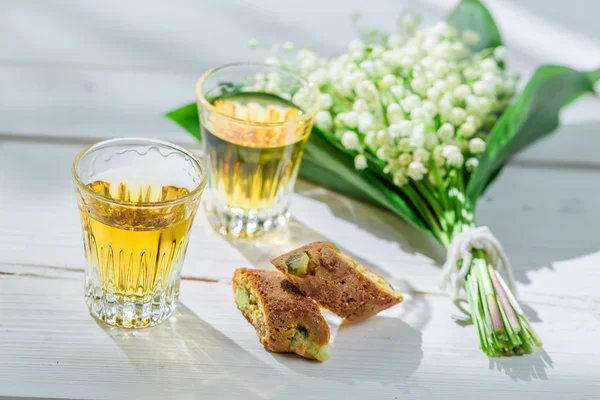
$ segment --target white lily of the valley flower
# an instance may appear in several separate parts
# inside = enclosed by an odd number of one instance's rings
[[[432,153],[432,159],[435,165],[438,169],[444,166],[446,162],[446,158],[444,157],[443,152],[444,147],[442,146],[437,146],[432,150],[431,155]]]
[[[365,60],[360,63],[360,68],[364,70],[368,75],[374,75],[375,73],[375,65],[373,61],[371,60]]]
[[[418,148],[420,149],[416,149],[413,155],[414,160],[423,163],[427,163],[425,162],[429,161],[430,155],[429,151],[426,150],[422,148]]]
[[[430,87],[427,91],[427,96],[430,100],[435,101],[436,101],[440,98],[441,94],[441,92],[435,87]]]
[[[385,90],[392,87],[396,82],[396,76],[391,74],[388,74],[384,76],[383,77],[379,83],[379,85],[380,89]]]
[[[359,40],[354,40],[349,43],[348,50],[351,52],[360,52],[364,51],[365,47],[365,43]]]
[[[419,78],[414,78],[411,83],[411,87],[414,92],[419,93],[424,93],[427,89],[427,85],[425,81],[423,79]]]
[[[440,93],[441,94],[445,93],[448,89],[448,85],[444,80],[440,79],[441,80],[438,80],[434,83],[433,88],[437,89]]]
[[[470,138],[475,134],[477,129],[476,125],[473,122],[467,121],[462,124],[461,124],[459,128],[459,132],[466,138]]]
[[[405,172],[400,170],[400,171],[395,172],[393,176],[393,180],[394,184],[400,187],[401,187],[409,183],[409,180],[405,173]]]
[[[344,88],[348,91],[352,91],[358,84],[366,79],[366,74],[362,71],[355,71],[344,77],[343,82],[342,81]]]
[[[393,143],[393,138],[389,132],[388,130],[383,129],[376,132],[376,143],[381,146],[385,145],[389,145]]]
[[[459,42],[453,42],[451,46],[451,52],[454,58],[455,59],[459,60],[464,58],[469,55],[469,51],[468,49],[463,43]]]
[[[470,82],[476,80],[479,76],[480,72],[476,69],[471,67],[467,67],[462,71],[464,79],[468,82]]]
[[[427,56],[423,58],[422,58],[419,64],[422,67],[426,70],[432,68],[436,62],[436,61],[434,58]]]
[[[445,123],[440,126],[440,127],[437,132],[439,137],[443,140],[443,141],[448,140],[454,137],[455,130],[454,126],[450,123]]]
[[[432,51],[439,42],[439,38],[435,36],[428,36],[422,41],[421,45],[421,49],[424,51],[428,53]]]
[[[474,138],[469,141],[469,151],[474,154],[478,154],[484,152],[486,148],[486,144],[484,140],[480,138]]]
[[[423,124],[420,124],[415,127],[414,127],[409,139],[410,139],[410,145],[414,148],[421,148],[424,146],[425,142],[425,128]]]
[[[350,128],[356,128],[358,125],[358,115],[355,111],[351,111],[346,113],[340,114],[338,115],[346,126]]]
[[[462,79],[459,74],[454,73],[450,73],[446,78],[445,81],[447,85],[448,88],[453,89],[457,87],[461,84],[462,80]]]
[[[409,164],[407,171],[407,175],[411,178],[417,181],[422,180],[423,178],[427,173],[427,169],[421,162],[417,161],[414,161]]]
[[[346,148],[350,150],[356,150],[360,149],[360,142],[356,133],[357,132],[351,131],[345,131],[342,136],[342,145]]]
[[[410,56],[404,56],[399,59],[398,64],[401,67],[407,70],[411,69],[414,65],[416,62],[415,58]]]
[[[405,167],[407,167],[413,160],[413,158],[411,154],[406,152],[402,153],[401,153],[397,160],[399,165]]]
[[[373,148],[377,145],[376,140],[376,132],[372,130],[373,131],[368,131],[365,135],[365,143],[369,146]]]
[[[364,112],[359,114],[358,123],[358,127],[359,131],[365,133],[369,131],[373,128],[374,123],[374,119],[372,115],[368,112]]]
[[[393,151],[388,145],[382,145],[376,152],[376,156],[380,159],[385,161],[389,161],[391,159]]]
[[[300,65],[302,70],[304,74],[306,74],[310,73],[316,69],[318,65],[316,59],[310,58],[306,58],[308,59],[303,60]]]
[[[473,124],[476,128],[477,129],[482,126],[482,122],[480,118],[474,115],[468,115],[465,121]]]
[[[410,139],[407,137],[403,138],[401,138],[398,142],[397,147],[399,151],[406,151],[404,152],[412,151],[412,147]]]
[[[431,55],[439,59],[448,59],[452,58],[452,54],[451,47],[450,43],[446,41],[440,43],[433,48],[431,52]]]
[[[414,109],[420,106],[421,102],[421,101],[420,97],[414,94],[408,96],[401,100],[401,104],[402,108],[407,112],[411,112]]]
[[[328,78],[326,69],[322,68],[319,68],[313,72],[308,75],[307,79],[312,82],[319,87],[323,85],[327,82]]]
[[[320,105],[321,109],[326,110],[330,109],[332,107],[333,103],[331,95],[330,95],[327,93],[321,93],[320,98]]]
[[[468,114],[467,113],[465,109],[458,107],[454,107],[451,111],[449,116],[448,119],[450,122],[456,126],[458,126],[464,122]]]
[[[401,121],[405,119],[404,113],[402,109],[399,104],[394,103],[390,103],[392,104],[389,104],[386,111],[388,122],[391,124]]]
[[[505,61],[507,55],[507,51],[505,47],[503,46],[499,46],[495,49],[494,50],[494,58],[498,61]]]
[[[333,121],[331,115],[328,111],[320,111],[318,112],[317,112],[314,118],[314,122],[317,127],[321,129],[326,131],[330,131],[332,129],[333,125]]]
[[[473,91],[476,95],[481,96],[493,96],[495,93],[493,85],[488,82],[484,81],[477,81],[472,84]]]
[[[497,72],[499,68],[495,60],[491,58],[487,58],[483,60],[482,60],[479,66],[482,71],[485,72]]]
[[[404,89],[402,86],[396,85],[394,85],[389,88],[390,92],[398,99],[402,98],[404,93]]]
[[[411,134],[412,130],[412,123],[407,120],[403,120],[398,122],[394,123],[389,126],[389,132],[393,138],[402,137],[407,137]]]
[[[405,42],[404,38],[399,35],[395,34],[393,34],[388,37],[387,41],[387,45],[392,48],[397,48],[401,47],[404,43]]]
[[[354,159],[354,163],[355,169],[359,170],[363,170],[367,168],[367,160],[365,156],[361,154],[358,154]]]
[[[361,99],[356,99],[353,105],[353,111],[357,112],[358,113],[368,112],[370,109],[369,105],[365,100]]]
[[[368,100],[372,100],[378,98],[379,93],[374,83],[368,80],[365,80],[356,85],[354,89],[357,95],[361,98]]]
[[[458,168],[462,167],[464,162],[464,157],[460,150],[457,146],[453,145],[446,145],[443,149],[443,155],[446,160],[446,163],[450,166]]]
[[[479,163],[478,159],[474,158],[469,158],[466,162],[465,164],[468,171],[472,171],[476,168],[478,167]]]
[[[464,84],[462,84],[458,86],[453,90],[453,94],[456,98],[463,99],[464,99],[471,94],[471,89],[468,85]]]

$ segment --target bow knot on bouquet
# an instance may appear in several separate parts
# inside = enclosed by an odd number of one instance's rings
[[[539,67],[518,95],[517,78],[506,70],[506,51],[491,15],[478,0],[462,0],[445,21],[420,30],[418,18],[407,14],[401,17],[400,29],[391,35],[371,30],[350,43],[345,51],[332,58],[319,57],[315,52],[303,48],[292,57],[293,45],[284,43],[288,58],[274,52],[266,61],[298,72],[320,87],[322,109],[315,115],[313,132],[306,146],[300,171],[301,177],[338,192],[388,209],[419,229],[432,234],[448,251],[441,282],[443,287],[452,282],[457,296],[464,291],[480,341],[480,347],[489,357],[528,353],[541,343],[514,296],[514,284],[509,261],[499,242],[487,227],[476,226],[475,210],[477,201],[511,156],[536,140],[552,132],[558,124],[558,111],[585,92],[593,92],[600,71],[580,72],[567,67],[550,65]],[[304,94],[285,86],[278,75],[254,77],[252,86],[241,90],[267,92],[289,101],[302,108]],[[196,105],[192,103],[167,115],[200,139]]]

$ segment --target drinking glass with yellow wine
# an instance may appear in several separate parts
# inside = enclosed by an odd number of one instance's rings
[[[289,219],[289,207],[304,147],[312,128],[312,118],[319,108],[319,91],[314,85],[298,75],[277,67],[261,64],[230,64],[210,70],[201,77],[197,85],[198,104],[203,144],[206,158],[209,178],[209,190],[203,202],[208,220],[214,229],[224,235],[232,237],[254,237],[286,225]]]
[[[143,327],[158,324],[170,316],[176,307],[178,297],[181,271],[189,238],[189,233],[206,181],[206,171],[202,162],[191,153],[177,146],[162,141],[139,138],[124,138],[105,141],[88,148],[78,155],[73,164],[73,174],[81,219],[85,252],[88,263],[85,275],[85,292],[86,302],[92,316],[111,325],[123,327]]]

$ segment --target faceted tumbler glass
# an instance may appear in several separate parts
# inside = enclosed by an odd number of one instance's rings
[[[76,157],[72,171],[80,213],[87,266],[85,272],[85,299],[92,316],[110,325],[130,328],[156,325],[170,316],[176,307],[179,293],[180,277],[191,228],[207,178],[204,164],[190,152],[178,146],[163,141],[140,138],[123,138],[104,141],[87,148]]]

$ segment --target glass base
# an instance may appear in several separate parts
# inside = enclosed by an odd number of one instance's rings
[[[208,221],[214,230],[224,236],[235,238],[254,238],[280,229],[286,226],[290,220],[290,215],[287,211],[281,214],[276,215],[260,216],[255,212],[245,212],[241,210],[237,211],[236,210],[220,212],[207,208],[205,211]]]
[[[152,296],[125,296],[112,294],[105,291],[100,288],[93,288],[90,284],[86,283],[85,291],[86,297],[86,303],[90,313],[94,318],[107,324],[113,326],[125,328],[141,328],[154,326],[164,321],[169,318],[176,308],[177,304],[177,296],[168,297],[159,293]]]

